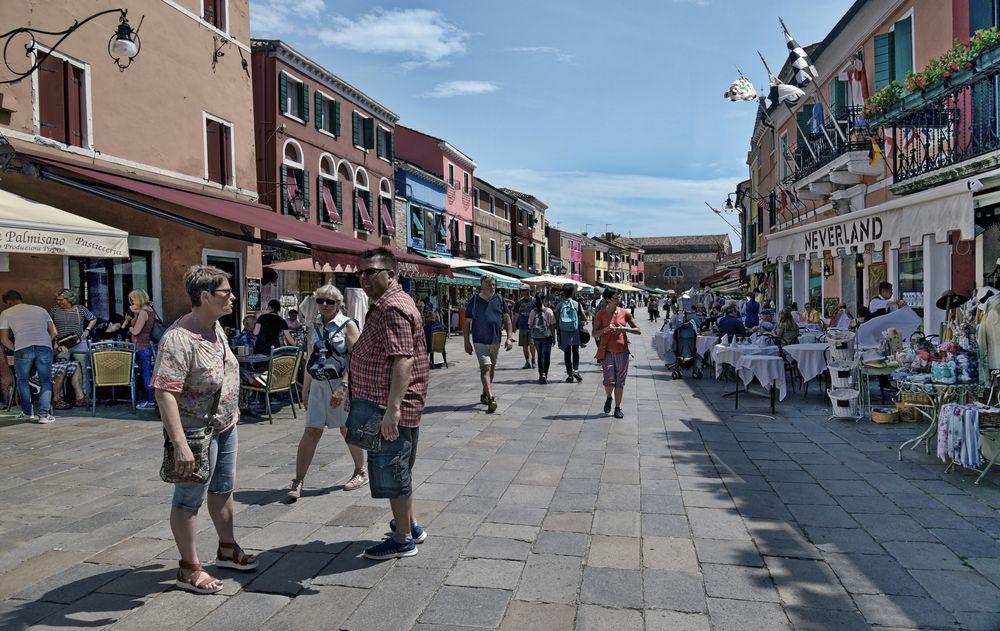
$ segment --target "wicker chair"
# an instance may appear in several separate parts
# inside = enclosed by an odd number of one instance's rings
[[[288,392],[292,403],[291,407],[293,418],[297,418],[295,407],[297,403],[296,396],[295,380],[298,366],[301,360],[301,350],[294,346],[275,347],[271,352],[267,371],[256,378],[253,384],[241,384],[241,391],[264,394],[269,423],[273,423],[270,401],[271,394]]]
[[[92,416],[96,416],[97,387],[121,387],[125,386],[129,387],[131,406],[135,409],[135,371],[134,367],[135,347],[134,343],[109,341],[107,342],[97,342],[90,344],[89,352],[92,394],[91,399]]]
[[[449,367],[446,350],[446,344],[448,335],[446,331],[437,331],[432,333],[430,353],[431,364],[432,368],[434,364],[434,353],[442,353],[445,368]]]

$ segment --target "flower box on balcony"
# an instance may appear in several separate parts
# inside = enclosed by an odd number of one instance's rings
[[[1000,64],[1000,46],[992,49],[985,51],[978,56],[975,60],[976,69],[980,72],[982,72],[993,68]]]

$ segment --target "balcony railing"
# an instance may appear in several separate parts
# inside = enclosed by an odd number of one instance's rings
[[[476,246],[472,244],[468,244],[465,249],[465,258],[474,260],[478,260],[481,256],[480,250]]]
[[[883,132],[893,138],[895,149],[892,158],[896,183],[912,179],[1000,149],[1000,123],[997,110],[1000,79],[997,75],[988,75],[961,87],[941,93],[908,110],[906,115],[893,120],[892,127],[886,127]],[[951,180],[967,175],[956,173]]]
[[[794,158],[795,170],[784,179],[784,183],[789,186],[810,175],[840,156],[850,151],[866,151],[870,149],[871,143],[867,130],[860,118],[861,108],[857,107],[839,108],[836,112],[836,121],[847,140],[842,140],[832,120],[826,122],[820,130],[807,127],[803,130],[809,135],[806,140],[791,148],[786,159]]]

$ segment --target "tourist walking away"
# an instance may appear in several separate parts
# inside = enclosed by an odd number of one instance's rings
[[[57,329],[48,312],[42,307],[24,304],[20,292],[9,289],[2,297],[5,308],[0,314],[0,340],[7,354],[13,353],[15,374],[21,411],[15,420],[25,420],[46,424],[55,420],[51,413],[52,389],[52,369],[53,357],[52,342],[57,334]],[[37,372],[40,388],[38,414],[34,413],[29,382],[32,371]]]
[[[554,338],[557,330],[555,316],[551,308],[544,305],[544,294],[540,292],[535,294],[532,310],[529,315],[528,325],[533,344],[537,350],[537,364],[539,379],[539,383],[543,384],[547,383],[547,374],[549,369]]]
[[[480,375],[483,389],[480,401],[487,406],[488,414],[496,411],[497,405],[492,386],[503,330],[507,333],[505,351],[511,351],[513,332],[510,312],[507,305],[496,292],[496,280],[489,276],[482,276],[480,283],[480,291],[474,294],[465,304],[466,316],[464,333],[465,352],[476,356],[480,367]]]
[[[630,355],[627,335],[631,333],[637,335],[641,333],[630,311],[619,306],[620,295],[615,289],[607,287],[603,293],[607,305],[595,315],[593,336],[599,339],[597,357],[601,365],[606,398],[603,410],[605,414],[612,413],[612,400],[614,404],[614,418],[620,419],[624,417],[621,407],[625,381],[627,376]]]
[[[235,298],[228,273],[211,266],[197,265],[190,268],[182,280],[193,308],[170,326],[160,342],[152,381],[163,426],[165,442],[161,478],[175,485],[169,523],[181,557],[175,583],[179,588],[201,594],[213,594],[223,589],[223,582],[207,573],[199,559],[197,544],[197,514],[205,500],[219,540],[215,567],[247,571],[257,569],[256,557],[247,553],[236,543],[233,526],[233,498],[238,445],[239,395],[240,383],[237,359],[230,349],[219,318],[232,313]]]
[[[270,355],[272,349],[278,346],[285,345],[294,346],[295,342],[288,330],[288,325],[285,319],[280,316],[280,304],[278,300],[271,300],[268,304],[269,312],[260,315],[257,319],[253,332],[256,337],[254,353]]]
[[[651,297],[647,303],[647,308],[650,322],[656,322],[659,317],[659,301],[655,297]]]
[[[579,350],[581,342],[580,331],[586,322],[587,317],[581,306],[574,298],[575,288],[574,284],[566,283],[562,289],[563,298],[557,305],[555,310],[558,326],[558,344],[564,355],[564,362],[567,373],[566,382],[582,382],[582,377],[579,372]]]
[[[518,343],[524,355],[525,360],[524,369],[533,368],[536,364],[536,349],[532,342],[532,337],[529,330],[529,316],[534,307],[533,299],[526,293],[520,300],[517,305],[516,311],[517,319]]]
[[[136,289],[128,294],[132,315],[126,317],[125,323],[128,327],[128,331],[131,339],[135,343],[136,363],[138,368],[144,395],[143,401],[138,404],[137,409],[156,409],[155,396],[151,385],[153,353],[151,337],[156,320],[156,314],[151,305],[148,294],[143,289]]]
[[[306,412],[305,429],[298,445],[295,477],[287,494],[288,502],[296,502],[303,492],[305,477],[325,428],[338,429],[343,437],[347,436],[345,407],[349,385],[348,370],[349,353],[357,341],[360,331],[355,321],[342,313],[343,295],[336,286],[327,283],[314,291],[318,314],[310,330],[303,389]],[[353,491],[368,483],[364,450],[359,447],[347,444],[354,464],[352,476],[344,485],[344,491]]]
[[[427,395],[429,367],[420,314],[413,300],[398,283],[396,256],[384,247],[362,253],[358,273],[361,286],[371,303],[362,332],[350,353],[349,368],[351,410],[356,406],[373,407],[383,411],[380,429],[382,443],[379,451],[368,452],[369,486],[372,498],[389,499],[393,517],[390,523],[391,535],[380,543],[365,549],[364,557],[377,560],[411,556],[419,553],[415,544],[424,542],[427,536],[416,520],[412,497],[412,471],[416,458],[421,418]]]
[[[86,306],[79,304],[78,292],[70,289],[63,289],[56,294],[56,306],[50,310],[50,315],[57,328],[56,344],[61,360],[78,362],[82,373],[82,392],[77,393],[75,405],[84,407],[88,405],[87,394],[90,389],[90,380],[88,375],[89,357],[89,343],[98,319]]]

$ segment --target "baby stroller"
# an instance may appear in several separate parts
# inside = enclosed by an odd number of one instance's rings
[[[700,379],[702,375],[696,344],[698,333],[698,329],[694,322],[689,321],[679,325],[674,331],[674,346],[673,350],[675,361],[668,366],[672,371],[671,375],[673,379],[682,379],[682,370],[691,369],[691,376],[695,379]]]

